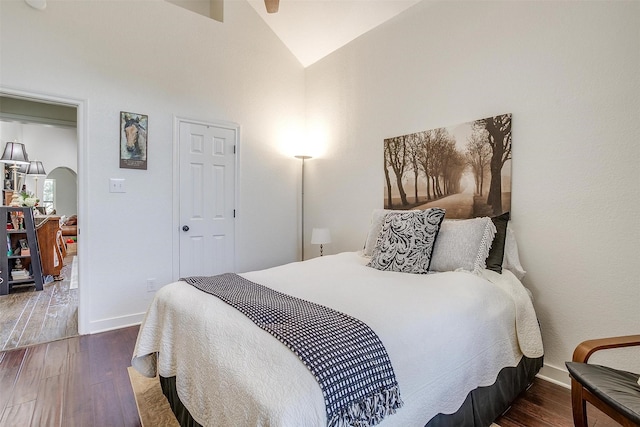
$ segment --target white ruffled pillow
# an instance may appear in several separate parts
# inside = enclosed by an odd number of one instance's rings
[[[490,217],[481,217],[463,220],[445,220],[442,224],[433,249],[430,271],[436,271],[440,272],[462,270],[478,274],[485,268],[486,262],[493,239],[496,233],[496,228]]]

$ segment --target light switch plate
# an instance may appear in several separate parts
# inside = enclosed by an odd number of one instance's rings
[[[125,184],[125,180],[123,179],[115,178],[111,178],[110,181],[110,192],[113,193],[125,193],[126,191]]]

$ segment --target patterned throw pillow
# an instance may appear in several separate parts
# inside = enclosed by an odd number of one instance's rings
[[[389,213],[395,212],[398,213],[404,213],[408,210],[374,209],[372,212],[371,222],[368,233],[363,250],[363,255],[368,256],[372,256],[376,243],[386,216]]]
[[[371,223],[369,229],[367,237],[363,250],[363,254],[366,256],[370,256],[372,255],[385,218],[388,213],[394,212],[398,212],[400,211],[396,211],[388,209],[374,209],[372,213]],[[406,210],[402,211],[399,212],[406,212]]]
[[[438,208],[431,208],[423,211],[417,210],[402,212],[391,212],[386,215],[370,261],[368,266],[381,270],[421,274],[428,273],[433,246],[445,214],[445,210]]]

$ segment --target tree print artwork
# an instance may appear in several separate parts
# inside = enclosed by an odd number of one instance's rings
[[[384,139],[384,161],[385,187],[384,208],[389,209],[425,209],[431,207],[446,208],[446,218],[459,219],[498,215],[510,210],[511,192],[511,114],[504,114],[458,125],[422,131],[411,134]]]

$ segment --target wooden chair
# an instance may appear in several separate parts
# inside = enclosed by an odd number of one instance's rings
[[[587,401],[623,426],[640,427],[640,385],[638,381],[640,375],[603,366],[586,363],[591,355],[596,351],[608,349],[635,346],[640,346],[640,335],[625,336],[599,339],[585,341],[578,345],[573,354],[573,362],[565,362],[571,377],[571,386],[572,404],[574,423],[576,427],[588,427],[586,407]]]

